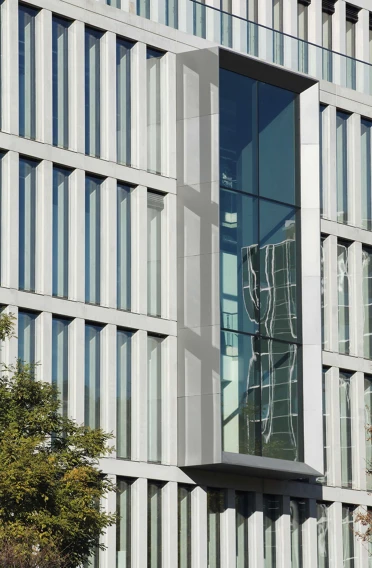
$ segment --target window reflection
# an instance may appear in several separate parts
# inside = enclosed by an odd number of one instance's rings
[[[221,359],[223,446],[225,451],[295,460],[301,459],[302,444],[299,439],[298,376],[300,334],[297,323],[299,315],[297,285],[299,274],[297,263],[297,246],[298,216],[296,178],[296,94],[221,69],[220,108],[220,279],[221,301]]]

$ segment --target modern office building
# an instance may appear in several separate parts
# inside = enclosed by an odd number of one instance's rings
[[[16,336],[3,346],[2,357],[9,364],[17,358],[40,362],[36,377],[59,386],[63,412],[83,423],[115,433],[115,451],[100,464],[119,486],[101,506],[119,513],[121,521],[102,537],[107,549],[97,553],[90,564],[99,568],[370,568],[372,549],[355,535],[363,529],[357,515],[372,505],[372,477],[366,473],[372,450],[366,429],[372,418],[372,0],[207,0],[28,0],[3,0],[0,6],[1,36],[0,158],[1,172],[0,227],[0,304],[17,316]]]

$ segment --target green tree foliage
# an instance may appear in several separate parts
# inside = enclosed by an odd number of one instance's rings
[[[61,415],[56,389],[51,384],[35,380],[33,367],[18,362],[14,367],[3,368],[0,378],[0,568],[75,568],[87,560],[106,528],[115,522],[115,515],[106,513],[99,505],[101,499],[110,491],[114,489],[109,479],[98,469],[98,460],[109,453],[108,440],[112,437],[99,429],[94,430],[78,425],[73,421]],[[0,319],[0,339],[5,340],[13,334],[13,316],[1,314]]]

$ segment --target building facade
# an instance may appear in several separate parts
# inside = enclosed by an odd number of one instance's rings
[[[107,549],[96,553],[90,565],[100,568],[372,568],[372,549],[355,535],[363,530],[357,514],[372,507],[372,477],[365,472],[372,458],[372,444],[365,430],[372,420],[372,0],[308,0],[28,0],[4,0],[0,5],[1,62],[0,67],[0,302],[3,310],[16,316],[16,336],[2,346],[2,360],[36,362],[37,379],[51,381],[59,388],[63,413],[92,427],[101,427],[115,435],[113,456],[101,460],[101,466],[119,488],[100,505],[118,513],[121,520],[101,538]]]

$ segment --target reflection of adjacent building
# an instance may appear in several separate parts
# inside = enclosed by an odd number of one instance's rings
[[[223,384],[223,417],[225,450],[288,459],[299,459],[297,448],[298,439],[297,345],[268,338],[289,337],[296,341],[296,287],[294,223],[287,222],[286,231],[288,238],[279,243],[265,245],[259,249],[258,243],[241,248],[241,260],[242,290],[244,308],[251,322],[255,323],[260,332],[255,335],[244,335],[239,333],[239,311],[229,312],[223,310],[222,323],[225,330],[222,334],[221,357]],[[231,300],[226,304],[231,306]]]

